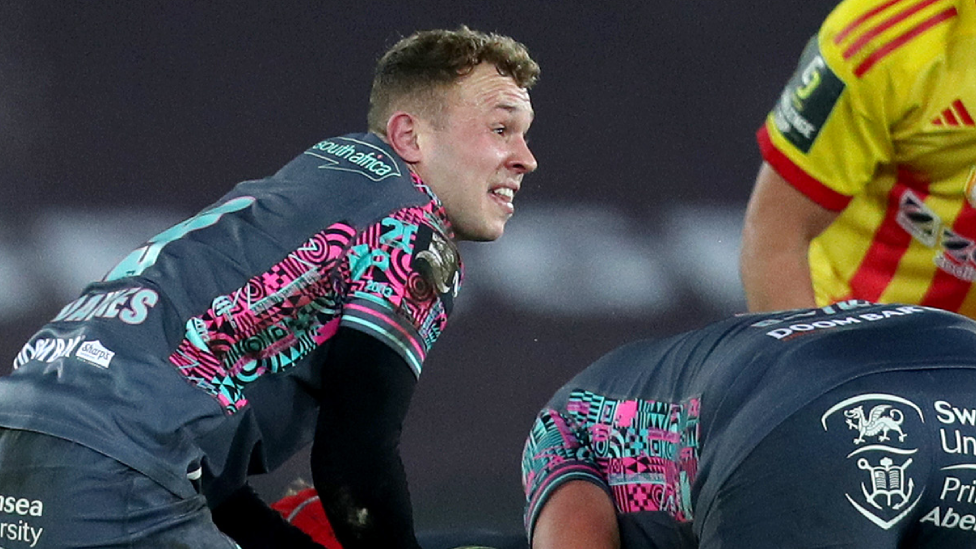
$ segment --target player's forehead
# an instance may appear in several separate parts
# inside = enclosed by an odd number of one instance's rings
[[[494,65],[487,63],[483,63],[473,69],[471,73],[457,82],[452,93],[454,106],[465,109],[473,109],[485,113],[494,111],[498,114],[506,114],[531,120],[534,115],[528,90],[517,85],[513,78],[500,74]]]

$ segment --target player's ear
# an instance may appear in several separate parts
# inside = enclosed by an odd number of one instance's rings
[[[405,161],[412,164],[419,162],[422,158],[419,135],[419,121],[412,115],[403,111],[397,111],[391,115],[387,123],[387,138],[394,151]]]

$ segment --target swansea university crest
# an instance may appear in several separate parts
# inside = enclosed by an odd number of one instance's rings
[[[825,431],[841,430],[851,434],[849,451],[846,455],[849,465],[863,472],[863,480],[858,487],[850,487],[845,495],[850,505],[871,522],[886,530],[908,516],[920,500],[924,487],[917,486],[913,477],[913,457],[918,451],[917,443],[912,440],[909,417],[924,423],[924,417],[920,408],[909,400],[890,394],[873,393],[852,397],[834,405],[821,416],[821,424]]]

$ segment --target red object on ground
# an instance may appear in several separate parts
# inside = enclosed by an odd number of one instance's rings
[[[290,523],[299,528],[311,537],[317,543],[329,549],[342,549],[341,545],[335,537],[334,532],[326,516],[322,505],[314,488],[306,488],[293,495],[287,496],[272,504],[271,507],[280,513]]]

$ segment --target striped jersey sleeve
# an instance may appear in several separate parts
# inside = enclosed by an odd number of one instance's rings
[[[530,539],[542,507],[558,487],[571,480],[589,481],[604,489],[619,513],[662,511],[679,522],[692,520],[691,486],[697,474],[700,442],[699,433],[700,397],[693,397],[674,402],[640,398],[615,398],[579,387],[554,398],[554,402],[564,402],[559,412],[549,407],[540,413],[527,440],[523,456],[523,483],[526,495],[525,526]],[[627,361],[606,363],[617,365],[616,374],[630,366]],[[576,379],[565,390],[576,385]]]
[[[341,271],[347,288],[340,324],[369,334],[383,341],[404,358],[418,378],[426,355],[444,328],[462,277],[462,268],[455,244],[438,229],[430,209],[436,205],[432,202],[429,206],[404,208],[389,215],[360,233],[350,247]]]
[[[958,14],[955,0],[846,0],[837,6],[805,48],[797,68],[757,135],[763,157],[788,181],[813,200],[829,210],[840,211],[869,184],[879,168],[894,161],[899,153],[895,135],[926,100],[925,85],[926,69],[940,62],[949,28]]]
[[[530,540],[541,509],[556,488],[572,480],[585,480],[600,486],[611,496],[611,493],[603,474],[585,440],[578,438],[576,430],[569,419],[554,409],[544,409],[537,417],[525,443],[522,459],[522,482],[526,497],[526,504],[524,518],[525,527]]]

